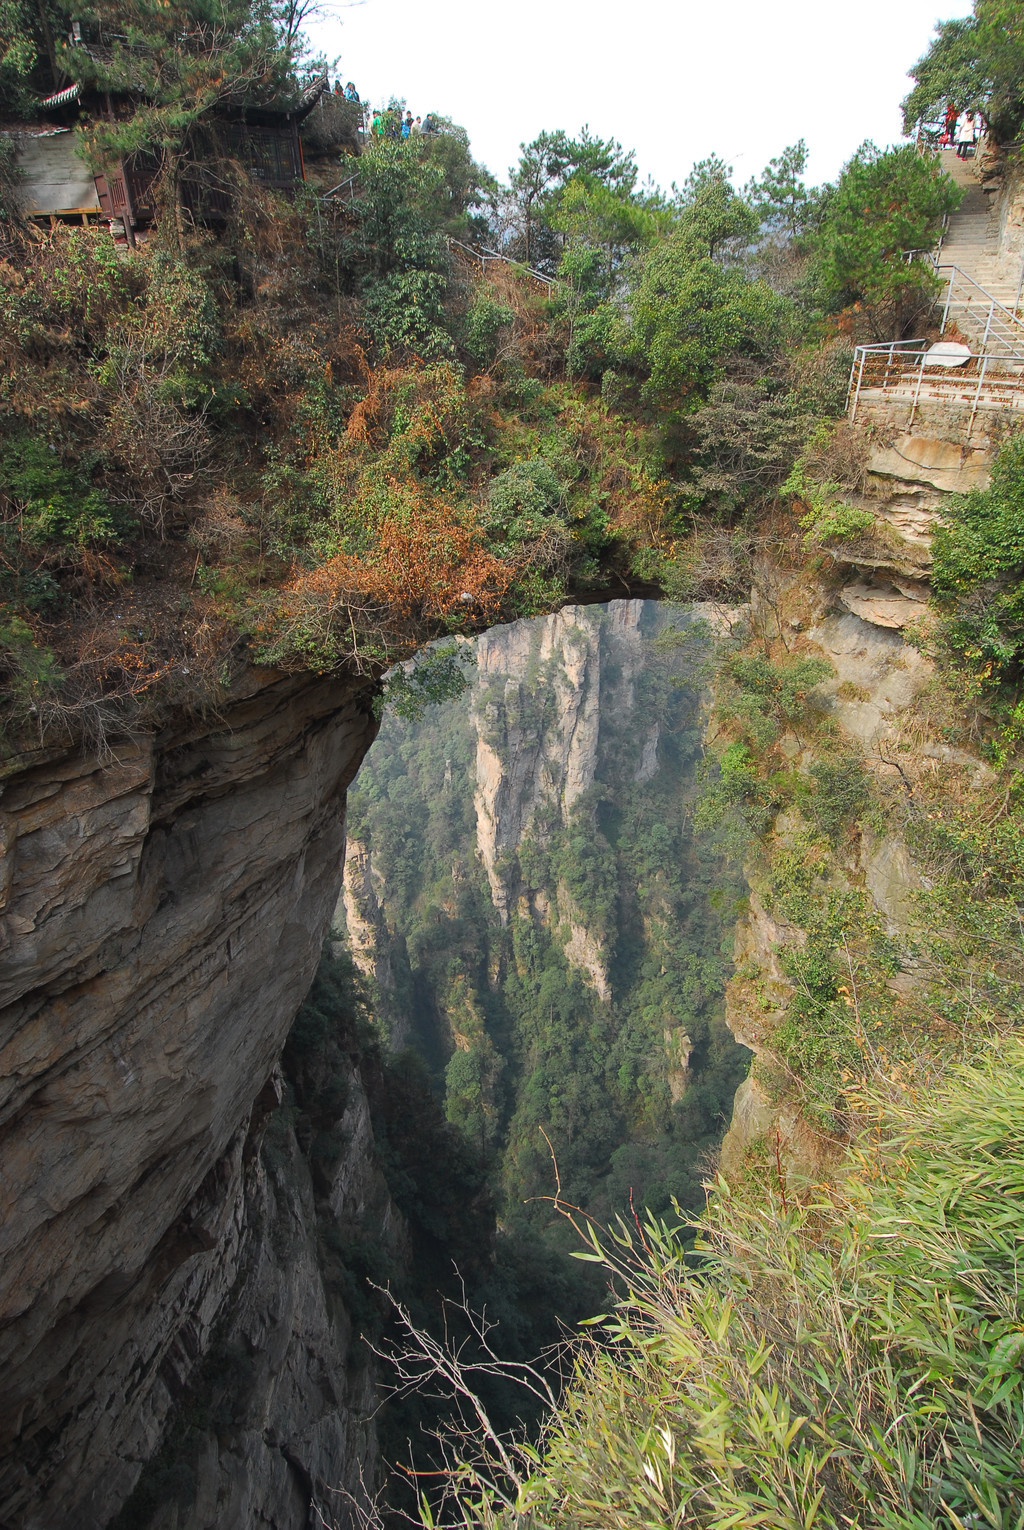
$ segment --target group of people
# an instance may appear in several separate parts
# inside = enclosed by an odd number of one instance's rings
[[[413,117],[412,113],[407,111],[403,114],[402,108],[394,103],[386,109],[377,109],[373,111],[369,127],[369,134],[374,137],[396,139],[407,139],[413,136],[433,134],[439,130],[436,119],[431,112],[424,117]]]
[[[373,137],[399,140],[421,135],[428,135],[440,131],[439,123],[432,112],[422,118],[404,110],[394,101],[388,108],[374,108],[368,122],[364,111],[361,115],[361,130]],[[339,78],[334,85],[334,94],[361,107],[361,99],[352,80],[343,86]]]
[[[949,104],[946,110],[939,136],[940,149],[955,146],[958,159],[967,159],[973,154],[982,135],[982,124],[975,112],[968,110],[959,113],[954,104]]]

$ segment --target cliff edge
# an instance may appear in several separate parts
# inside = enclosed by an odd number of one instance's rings
[[[3,1087],[0,1144],[4,1170],[0,1289],[0,1357],[5,1379],[0,1415],[0,1525],[84,1529],[108,1524],[155,1448],[168,1410],[191,1374],[237,1276],[246,1232],[245,1184],[266,1103],[259,1101],[316,964],[337,898],[344,853],[345,792],[376,730],[364,683],[264,675],[218,716],[119,746],[104,760],[69,752],[19,760],[2,786],[0,1027]]]

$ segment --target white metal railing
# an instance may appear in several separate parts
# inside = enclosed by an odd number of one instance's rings
[[[970,437],[979,410],[1024,410],[1024,372],[1000,370],[1000,362],[1005,367],[1005,358],[995,358],[990,354],[970,354],[961,364],[951,367],[947,355],[941,362],[923,339],[856,347],[851,371],[847,404],[851,424],[855,421],[861,401],[882,399],[911,406],[906,428],[912,427],[920,404],[935,401],[970,409],[966,438]]]
[[[1003,305],[973,278],[956,265],[937,265],[938,273],[946,278],[940,334],[944,332],[951,317],[980,331],[979,349],[984,353],[1009,359],[1024,364],[1024,323],[1015,312]]]
[[[479,261],[481,270],[485,275],[488,262],[501,262],[544,286],[549,297],[560,283],[558,279],[539,272],[520,262],[488,249],[473,247],[451,236],[446,236],[446,241],[451,249],[460,251],[475,262]],[[351,200],[355,195],[355,189],[360,177],[359,167],[342,181],[320,194],[322,200],[334,199]]]
[[[342,181],[319,195],[325,200],[337,197],[345,198],[345,194],[351,192],[359,178],[360,173],[357,169]]]
[[[549,297],[555,287],[561,284],[558,279],[539,272],[522,263],[483,247],[478,248],[470,246],[448,235],[447,240],[449,246],[480,262],[481,272],[486,273],[487,262],[498,262],[509,266],[521,274],[525,274],[546,287]]]

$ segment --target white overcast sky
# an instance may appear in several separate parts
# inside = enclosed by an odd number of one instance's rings
[[[636,150],[640,172],[664,186],[683,180],[694,162],[715,151],[733,165],[741,183],[787,145],[804,136],[811,152],[808,179],[831,179],[865,137],[884,145],[898,141],[901,129],[899,103],[909,86],[905,73],[927,47],[935,21],[970,14],[970,0],[859,0],[856,5],[827,0],[520,0],[367,0],[348,6],[331,1],[310,32],[312,40],[373,105],[404,96],[415,116],[436,110],[468,128],[475,157],[503,180],[520,146],[543,129],[590,130]]]

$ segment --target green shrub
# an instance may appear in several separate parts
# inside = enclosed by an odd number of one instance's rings
[[[448,279],[436,270],[409,269],[390,271],[367,284],[365,304],[367,315],[376,344],[381,351],[414,351],[428,361],[452,354],[453,343],[444,326],[444,302]]]
[[[36,710],[42,699],[59,691],[64,677],[56,657],[50,648],[43,644],[30,625],[21,617],[0,604],[0,664],[5,672],[4,680],[8,701],[15,703],[19,711]]]
[[[828,459],[836,431],[827,425],[821,425],[814,432],[780,489],[780,494],[798,499],[807,507],[799,522],[804,531],[804,548],[809,551],[835,541],[852,539],[870,530],[875,524],[875,517],[870,510],[851,506],[843,500],[844,487],[842,483],[822,472],[822,459]]]
[[[951,497],[943,511],[943,522],[934,535],[932,586],[942,617],[939,640],[954,664],[967,672],[982,691],[994,692],[1004,685],[1016,690],[1024,648],[1024,440],[1022,436],[1003,447],[995,460],[990,487]]]
[[[780,1181],[770,1157],[750,1198],[721,1182],[698,1229],[700,1262],[695,1270],[677,1229],[651,1222],[601,1237],[589,1228],[585,1257],[606,1270],[622,1293],[591,1339],[577,1342],[569,1388],[534,1450],[512,1456],[500,1499],[482,1460],[466,1461],[460,1486],[467,1523],[511,1525],[524,1522],[586,1530],[668,1525],[773,1527],[777,1530],[929,1530],[984,1525],[1014,1530],[1023,1523],[1024,1311],[1017,1268],[1024,1231],[1024,1046],[1014,1040],[992,1048],[979,1062],[915,1092],[891,1088],[871,1098],[864,1128],[839,1186],[798,1192]]]
[[[22,536],[30,543],[58,542],[83,547],[116,540],[132,526],[130,519],[111,506],[103,494],[89,485],[88,478],[66,466],[55,448],[40,438],[22,435],[9,442],[0,454],[0,494],[7,498],[11,507],[6,520],[10,526],[12,515],[18,519]]]
[[[820,759],[810,766],[810,775],[814,784],[813,790],[801,794],[801,808],[833,843],[837,842],[843,829],[865,806],[868,800],[868,786],[862,762],[859,758],[852,756],[836,760]]]
[[[792,657],[776,662],[759,653],[739,653],[727,659],[723,668],[723,687],[720,711],[731,718],[755,752],[762,752],[771,747],[784,732],[801,722],[813,705],[810,692],[835,672],[828,659]]]
[[[486,367],[494,363],[503,333],[512,325],[515,319],[514,311],[496,298],[484,288],[479,287],[465,315],[463,343],[470,356],[478,365]]]
[[[564,517],[561,513],[564,502],[564,491],[557,475],[546,461],[539,458],[515,464],[494,478],[491,483],[486,524],[493,542],[515,548],[532,547],[543,564],[545,550],[553,554],[555,563],[562,560],[567,549],[568,535]]]
[[[469,655],[455,643],[441,643],[424,652],[415,660],[397,667],[387,675],[380,696],[375,699],[374,708],[379,716],[387,706],[397,716],[407,720],[418,719],[426,707],[454,700],[463,694],[469,683],[466,671]]]

